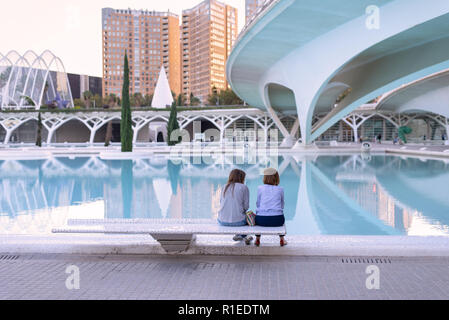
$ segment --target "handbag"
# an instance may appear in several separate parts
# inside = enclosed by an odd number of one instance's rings
[[[256,223],[255,222],[256,214],[252,211],[248,211],[246,214],[246,220],[248,225],[251,226],[255,226]]]

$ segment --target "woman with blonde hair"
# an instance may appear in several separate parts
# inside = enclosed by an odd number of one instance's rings
[[[249,190],[245,183],[246,174],[243,170],[235,169],[230,172],[228,181],[221,194],[220,201],[220,208],[218,214],[218,223],[223,226],[231,226],[229,227],[243,226],[247,225],[246,214],[249,208]],[[247,245],[249,245],[253,239],[251,236],[243,235],[237,235],[233,238],[235,242],[244,240]]]

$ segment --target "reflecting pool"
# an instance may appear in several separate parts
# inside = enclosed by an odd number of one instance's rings
[[[251,193],[251,209],[255,209],[257,187],[262,183],[261,170],[266,167],[267,159],[258,159],[257,164],[245,163],[244,159],[217,157],[202,161],[195,159],[171,159],[161,156],[146,159],[124,160],[104,160],[97,157],[81,157],[73,158],[57,157],[39,160],[0,160],[0,234],[50,234],[52,227],[65,225],[68,219],[134,219],[139,218],[208,219],[217,217],[220,193],[230,171],[237,167],[247,172],[247,184]],[[276,158],[281,178],[281,185],[285,190],[285,211],[288,233],[294,235],[449,235],[449,164],[442,161],[390,156],[364,156],[360,155],[320,156],[289,155]]]

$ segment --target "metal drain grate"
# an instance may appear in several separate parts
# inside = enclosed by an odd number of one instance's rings
[[[342,258],[341,261],[342,263],[349,264],[391,264],[391,260],[388,258],[363,258],[365,257],[360,258],[356,258],[350,257],[352,258]]]
[[[5,261],[5,260],[9,261],[13,261],[18,259],[20,257],[17,255],[0,255],[0,261]]]

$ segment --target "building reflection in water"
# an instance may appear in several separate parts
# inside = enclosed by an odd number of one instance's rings
[[[150,159],[122,160],[104,160],[94,157],[91,158],[56,158],[37,160],[0,160],[0,227],[10,225],[20,217],[28,217],[29,224],[41,217],[40,225],[48,225],[61,220],[51,215],[61,214],[61,208],[80,208],[66,218],[147,219],[169,218],[174,219],[215,219],[218,213],[221,190],[233,168],[238,167],[247,172],[247,184],[251,193],[251,209],[255,209],[257,188],[262,182],[261,170],[265,167],[265,159],[258,159],[257,164],[232,164],[235,159],[219,158],[198,164],[169,160],[165,157],[154,157]],[[280,157],[278,162],[282,185],[285,191],[285,213],[290,234],[317,234],[354,235],[449,234],[449,201],[444,191],[449,182],[448,165],[442,161],[379,156],[345,155],[341,156],[290,156]],[[104,203],[101,207],[93,204]]]

